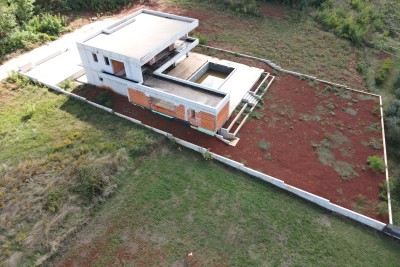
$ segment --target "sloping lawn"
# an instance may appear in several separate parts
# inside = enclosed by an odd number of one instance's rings
[[[105,266],[116,265],[137,266],[193,266],[337,266],[397,266],[397,260],[400,255],[400,246],[388,238],[343,218],[330,214],[312,205],[269,185],[227,168],[217,163],[208,161],[193,152],[187,151],[170,144],[161,148],[125,180],[125,184],[114,199],[104,205],[90,224],[72,242],[68,249],[60,253],[62,257],[54,259],[58,266]]]

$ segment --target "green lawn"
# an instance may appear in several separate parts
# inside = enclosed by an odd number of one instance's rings
[[[220,265],[243,266],[397,266],[400,253],[400,246],[388,238],[350,221],[331,214],[298,198],[281,191],[275,187],[229,169],[215,162],[206,161],[196,153],[188,151],[169,145],[161,148],[134,173],[126,177],[125,184],[116,197],[102,207],[90,224],[72,244],[85,244],[60,253],[63,257],[57,260],[61,263],[70,258],[69,263],[88,263],[95,266],[109,266],[116,262],[129,266],[133,263],[142,266],[171,266],[175,263],[192,261],[186,256],[191,252],[195,253],[193,260],[200,266]]]

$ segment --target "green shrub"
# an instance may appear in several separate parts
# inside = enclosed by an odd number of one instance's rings
[[[386,201],[382,201],[376,205],[376,210],[378,215],[388,215],[388,205]]]
[[[400,154],[399,149],[400,151],[400,100],[394,100],[390,106],[386,109],[385,114],[385,125],[387,129],[386,132],[386,137],[388,142],[391,146],[391,148],[399,154]]]
[[[64,192],[59,189],[56,189],[56,190],[49,192],[46,198],[46,201],[44,205],[46,209],[47,209],[53,212],[57,212],[59,210],[63,200],[65,196]]]
[[[256,0],[224,0],[224,4],[230,8],[232,10],[238,13],[249,14],[255,15],[259,15],[260,11]]]
[[[361,10],[362,6],[363,6],[364,2],[360,0],[351,0],[350,4],[352,8],[356,9],[357,10]]]
[[[21,115],[21,120],[22,122],[26,122],[32,118],[36,111],[36,109],[35,105],[29,105],[24,108],[24,112],[22,116]]]
[[[368,1],[356,0],[351,0],[350,5],[353,9],[352,11],[348,11],[344,6],[341,8],[333,8],[331,4],[324,4],[321,9],[317,12],[315,17],[325,28],[333,31],[337,35],[352,42],[354,45],[360,45],[365,42],[369,42],[371,40],[370,35],[376,32],[381,32],[385,30],[384,24],[385,25],[379,10],[373,7]]]
[[[375,82],[377,85],[381,85],[385,81],[387,77],[389,72],[392,65],[392,60],[389,58],[385,60],[379,69],[377,74],[375,77]]]
[[[399,99],[400,99],[400,74],[399,74],[396,79],[393,85],[393,92],[395,96]]]
[[[266,150],[270,149],[271,145],[271,143],[264,139],[259,142],[259,146],[262,150]]]
[[[364,75],[366,72],[366,65],[364,63],[360,62],[358,64],[357,62],[356,68],[357,72],[362,75]]]
[[[210,151],[208,151],[202,154],[202,155],[205,160],[209,160],[213,159],[212,154]]]
[[[207,37],[203,35],[198,33],[194,33],[193,36],[198,39],[199,39],[199,44],[204,45],[206,45],[207,41]]]
[[[60,87],[65,90],[70,88],[72,87],[72,83],[70,79],[69,81],[68,79],[64,81],[60,84]]]
[[[367,162],[371,169],[376,170],[380,170],[378,171],[384,172],[385,170],[385,164],[383,160],[380,156],[374,155],[368,157]]]
[[[35,16],[29,21],[28,25],[28,29],[33,32],[42,33],[49,34],[47,35],[54,36],[59,36],[61,32],[65,31],[65,27],[67,22],[67,18],[64,16],[57,15],[53,15],[46,13],[36,16]]]
[[[85,201],[92,201],[94,198],[102,195],[104,191],[106,184],[102,177],[99,169],[87,166],[82,166],[77,169],[76,182],[74,187],[74,191]]]

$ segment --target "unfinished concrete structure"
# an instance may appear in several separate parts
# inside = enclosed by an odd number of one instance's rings
[[[256,94],[261,85],[266,82],[269,86],[274,77],[264,73],[264,70],[229,61],[189,52],[200,42],[196,39],[189,37],[188,33],[198,26],[198,20],[190,18],[147,10],[140,10],[81,42],[77,45],[88,83],[109,88],[117,93],[127,96],[130,102],[166,116],[176,118],[189,123],[193,127],[199,130],[226,140],[234,140],[236,133],[229,133],[229,126],[222,128],[239,104],[244,103],[238,118],[249,105],[254,108],[261,96]],[[259,87],[252,91],[258,81]],[[237,117],[233,123],[237,123]]]

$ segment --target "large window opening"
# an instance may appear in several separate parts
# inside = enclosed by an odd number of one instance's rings
[[[126,73],[124,63],[119,61],[113,60],[111,60],[111,62],[113,69],[115,75],[118,76],[125,78],[126,78]]]

